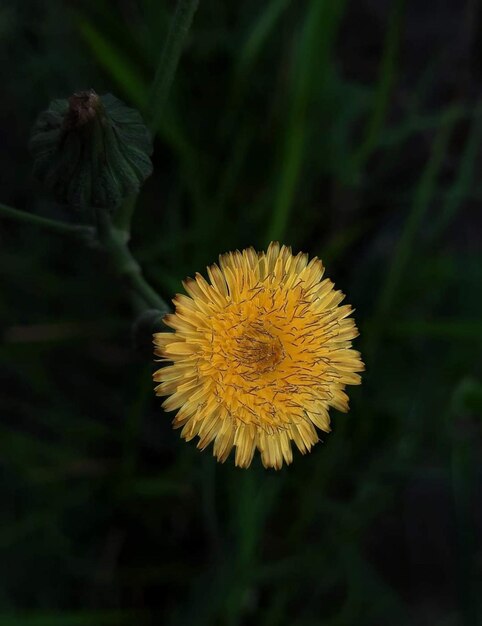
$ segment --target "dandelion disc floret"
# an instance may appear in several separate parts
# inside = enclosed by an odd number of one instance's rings
[[[349,305],[340,306],[344,296],[329,279],[322,280],[324,269],[321,261],[304,254],[293,255],[290,248],[272,242],[266,252],[257,253],[253,248],[221,255],[219,266],[215,264],[207,269],[209,282],[199,274],[183,283],[187,294],[174,297],[175,313],[166,316],[163,322],[174,331],[154,334],[155,351],[162,361],[169,362],[154,374],[157,395],[169,396],[162,405],[166,411],[178,410],[173,422],[175,428],[182,427],[181,436],[188,441],[199,436],[198,448],[203,449],[214,441],[214,455],[224,463],[234,446],[236,466],[249,467],[257,448],[264,466],[280,469],[283,463],[292,463],[292,441],[302,453],[307,453],[318,440],[317,428],[328,433],[330,429],[329,407],[347,412],[348,398],[344,390],[346,385],[361,383],[359,372],[364,369],[359,352],[351,348],[351,342],[358,334]]]

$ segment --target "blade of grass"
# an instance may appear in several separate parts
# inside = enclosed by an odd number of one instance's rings
[[[272,0],[263,7],[259,15],[251,26],[247,37],[241,49],[233,74],[230,104],[228,108],[228,113],[229,119],[233,119],[238,110],[241,98],[249,82],[249,78],[257,59],[260,55],[263,48],[270,35],[274,32],[278,21],[287,7],[289,6],[291,0]]]
[[[334,3],[324,0],[318,2],[310,3],[297,45],[294,62],[291,71],[290,82],[287,92],[292,94],[281,152],[281,161],[276,174],[276,183],[274,205],[267,233],[267,242],[284,238],[301,174],[307,130],[307,114],[313,83],[323,83],[330,60],[331,52],[345,6],[344,0]]]
[[[97,28],[84,17],[78,16],[78,27],[82,37],[95,56],[100,65],[105,69],[116,82],[128,98],[138,107],[142,110],[145,110],[148,99],[148,88],[146,84],[140,76],[139,68],[133,63],[127,55],[104,37],[102,33],[97,30]]]
[[[387,150],[393,149],[409,139],[414,135],[420,133],[424,133],[435,130],[439,128],[444,115],[444,111],[430,114],[423,114],[415,113],[407,117],[403,122],[396,126],[384,130],[383,134],[379,139],[379,148]],[[468,113],[465,107],[459,106],[459,119],[464,118]]]
[[[474,113],[474,118],[471,126],[469,130],[456,178],[449,190],[441,209],[440,213],[435,216],[435,220],[430,237],[433,241],[438,240],[454,218],[469,194],[474,181],[474,174],[476,159],[478,155],[482,137],[482,106],[479,104]]]
[[[254,128],[246,123],[240,131],[243,121],[240,114],[246,111],[244,106],[245,98],[255,66],[269,38],[276,30],[276,26],[284,12],[290,4],[292,0],[270,0],[262,9],[250,26],[249,31],[243,43],[232,73],[230,92],[225,110],[224,118],[220,125],[220,134],[232,149],[226,165],[225,172],[219,177],[220,181],[214,204],[215,215],[213,219],[214,224],[222,217],[224,208],[233,190],[236,178],[245,161],[248,146],[253,138]],[[210,228],[209,234],[217,236]],[[233,143],[233,133],[235,138]]]
[[[386,129],[380,138],[380,148],[384,150],[383,158],[378,164],[376,170],[370,180],[370,186],[375,189],[378,185],[378,181],[382,182],[396,166],[402,143],[417,134],[428,134],[428,131],[437,131],[444,122],[446,111],[444,108],[442,111],[426,116],[415,114],[409,117],[408,120],[392,130]],[[459,122],[470,115],[467,108],[459,103],[452,106],[454,118],[454,123]],[[411,191],[407,188],[402,192],[398,192],[397,197],[404,202],[406,197],[409,202]],[[440,188],[438,193],[443,194]]]
[[[367,353],[373,358],[379,337],[385,329],[395,295],[407,266],[409,258],[422,222],[434,194],[438,176],[446,154],[449,139],[457,116],[453,108],[449,108],[446,112],[438,132],[434,140],[429,160],[423,172],[416,190],[412,208],[407,218],[390,264],[374,310],[373,325],[369,334]]]
[[[375,92],[372,113],[366,126],[365,137],[359,149],[355,154],[355,171],[361,170],[377,145],[384,125],[394,82],[401,38],[405,0],[395,0],[391,13],[381,61],[379,77]]]
[[[199,0],[178,0],[176,8],[159,62],[151,88],[149,104],[150,118],[150,128],[154,133],[157,129],[164,111],[164,107],[179,61],[183,48],[187,34],[189,30],[195,13],[198,7]]]

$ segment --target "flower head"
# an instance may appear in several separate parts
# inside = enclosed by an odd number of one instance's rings
[[[224,463],[234,445],[236,466],[248,467],[257,448],[264,466],[278,469],[292,461],[291,441],[305,454],[319,440],[316,428],[330,432],[329,407],[348,411],[348,398],[344,391],[346,385],[361,383],[359,372],[364,369],[359,353],[351,348],[351,342],[358,334],[349,305],[339,306],[344,296],[329,279],[321,280],[324,272],[322,262],[315,257],[309,262],[307,254],[292,255],[290,248],[272,242],[266,252],[257,253],[253,248],[221,255],[219,264],[207,268],[209,283],[199,274],[183,283],[187,294],[174,297],[175,313],[166,316],[163,321],[175,331],[154,334],[156,354],[172,364],[163,367],[154,374],[157,395],[169,395],[162,405],[166,411],[178,410],[173,422],[175,428],[182,427],[181,436],[187,440],[199,436],[198,448],[203,449],[214,440],[214,455]]]

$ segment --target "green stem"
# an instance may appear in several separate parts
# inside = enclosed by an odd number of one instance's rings
[[[132,219],[135,209],[138,196],[139,195],[135,194],[126,197],[122,204],[116,212],[113,220],[115,228],[124,232],[127,240],[130,240],[131,225]]]
[[[5,217],[20,222],[29,223],[55,232],[77,236],[82,239],[85,238],[89,239],[93,237],[94,232],[91,227],[66,223],[59,221],[39,216],[23,211],[8,206],[0,203],[0,217]]]
[[[98,210],[98,229],[101,242],[107,251],[115,268],[120,276],[125,279],[131,290],[141,298],[145,304],[151,308],[156,309],[162,314],[169,312],[169,307],[165,302],[146,281],[142,274],[140,266],[131,253],[127,245],[127,237],[125,232],[113,226],[110,216],[103,210]]]
[[[160,121],[163,110],[179,61],[182,51],[185,39],[190,27],[195,13],[199,4],[199,0],[178,0],[176,8],[166,40],[159,61],[157,69],[151,89],[150,104],[150,128],[154,134],[159,127]]]

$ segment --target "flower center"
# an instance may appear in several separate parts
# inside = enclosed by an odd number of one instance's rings
[[[252,325],[249,329],[236,339],[237,346],[235,352],[235,357],[239,364],[245,367],[252,369],[252,371],[260,374],[273,371],[279,363],[283,360],[285,353],[283,346],[279,338],[268,332],[265,328]]]

